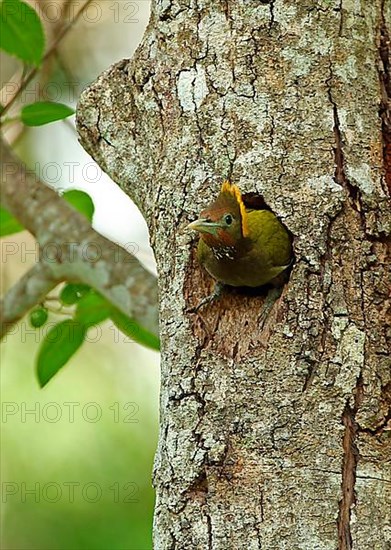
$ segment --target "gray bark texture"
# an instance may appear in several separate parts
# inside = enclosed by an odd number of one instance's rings
[[[386,550],[391,546],[390,397],[390,332],[389,261],[391,157],[390,150],[390,2],[361,0],[157,0],[153,3],[150,24],[135,57],[112,66],[82,96],[78,111],[78,128],[84,147],[139,206],[147,221],[158,265],[162,351],[161,428],[154,477],[157,494],[154,531],[155,549]],[[211,289],[211,280],[196,263],[194,237],[184,229],[215,196],[226,176],[246,193],[260,194],[293,234],[296,261],[289,281],[261,331],[259,319],[263,298],[230,293],[197,314],[186,313]]]

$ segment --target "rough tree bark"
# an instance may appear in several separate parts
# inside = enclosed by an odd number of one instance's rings
[[[180,548],[323,549],[385,550],[391,542],[390,515],[390,431],[390,330],[388,286],[390,149],[390,4],[382,0],[264,0],[155,0],[150,23],[135,57],[112,66],[82,96],[78,111],[79,131],[83,145],[140,207],[148,223],[159,271],[162,354],[161,427],[154,479],[157,492],[154,533],[156,549]],[[214,196],[225,176],[238,184],[245,193],[260,193],[293,234],[296,260],[289,282],[262,332],[257,325],[263,298],[231,294],[196,315],[185,312],[206,294],[210,281],[195,263],[193,239],[184,228]]]

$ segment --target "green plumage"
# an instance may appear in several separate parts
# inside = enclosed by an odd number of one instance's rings
[[[199,262],[203,265],[213,278],[222,283],[233,286],[242,286],[255,287],[267,284],[289,267],[292,257],[292,249],[290,236],[282,224],[272,212],[265,210],[246,210],[248,236],[236,238],[233,244],[214,246],[209,246],[201,236],[198,246],[197,254]]]

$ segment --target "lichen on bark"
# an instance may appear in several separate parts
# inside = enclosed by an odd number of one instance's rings
[[[379,36],[390,23],[385,2],[253,0],[154,1],[150,24],[135,57],[112,66],[82,96],[78,111],[79,131],[83,145],[140,207],[149,226],[159,272],[162,355],[161,428],[154,477],[157,494],[154,533],[156,548],[212,548],[385,549],[391,540],[389,530],[390,471],[387,451],[390,375],[387,278],[389,274],[389,197],[385,180],[379,67],[382,59]],[[194,243],[184,228],[216,194],[221,180],[229,176],[246,193],[260,193],[293,234],[296,260],[289,282],[263,330],[258,329],[262,298],[231,294],[194,316],[185,312],[206,293],[211,282],[195,262]]]

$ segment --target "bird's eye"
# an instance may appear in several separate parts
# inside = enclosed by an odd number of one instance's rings
[[[224,218],[224,220],[227,225],[231,225],[233,220],[232,216],[230,214],[226,214]]]

